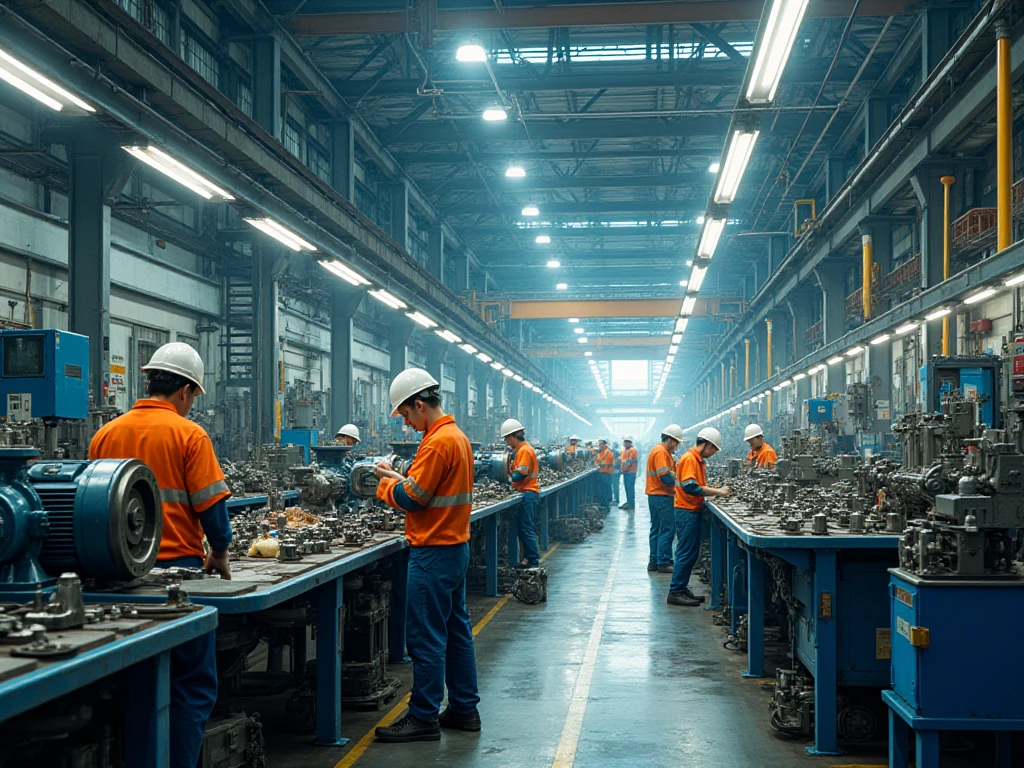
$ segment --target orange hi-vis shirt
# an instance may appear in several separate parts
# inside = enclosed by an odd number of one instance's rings
[[[674,459],[664,444],[659,442],[652,449],[648,455],[646,469],[647,473],[645,495],[664,496],[673,496],[673,489],[665,484],[660,478],[674,472]]]
[[[460,544],[469,541],[474,473],[473,453],[469,440],[457,426],[452,415],[445,415],[437,420],[424,434],[406,479],[400,482],[392,478],[381,478],[377,490],[377,497],[393,508],[402,508],[395,500],[395,490],[400,484],[410,499],[421,505],[424,509],[406,514],[406,538],[410,545],[416,547]]]
[[[747,458],[748,463],[753,462],[756,468],[765,468],[769,463],[773,465],[777,463],[777,455],[774,449],[765,441],[760,450],[756,452],[753,450],[748,451]]]
[[[638,452],[633,446],[622,451],[620,458],[620,471],[624,474],[636,474],[638,467]]]
[[[615,457],[611,450],[606,446],[603,451],[598,454],[595,462],[598,467],[600,474],[612,474],[614,470]]]
[[[576,444],[571,443],[566,446],[566,451],[572,453],[576,452],[578,449],[578,445]]]
[[[539,465],[535,450],[529,443],[525,442],[517,449],[513,470],[527,477],[521,481],[512,481],[513,488],[521,492],[530,491],[539,492],[538,476],[539,472]]]
[[[703,510],[704,498],[686,493],[682,489],[688,480],[694,480],[702,487],[707,486],[706,465],[700,454],[700,448],[695,446],[683,453],[676,466],[675,493],[674,508],[695,511]]]
[[[170,403],[154,399],[140,399],[128,412],[105,425],[93,437],[89,450],[89,460],[134,458],[142,461],[153,471],[161,492],[163,525],[158,561],[195,556],[204,557],[203,532],[198,515],[231,495],[209,437],[201,426],[179,415]]]

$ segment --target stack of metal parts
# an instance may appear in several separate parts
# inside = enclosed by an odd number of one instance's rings
[[[274,485],[271,474],[266,462],[246,461],[233,462],[225,459],[221,459],[221,468],[224,473],[226,481],[233,495],[238,496],[244,496],[248,494],[264,494]]]
[[[472,589],[483,591],[486,587],[486,537],[483,529],[484,521],[478,521],[471,524],[470,553],[470,561],[467,577],[467,586]],[[505,594],[511,589],[517,578],[514,565],[508,562],[508,546],[509,536],[516,535],[511,529],[512,518],[508,515],[498,515],[497,528],[498,576],[498,594]]]
[[[388,624],[391,608],[391,582],[376,575],[360,576],[356,575],[345,578],[344,603],[344,660],[342,666],[342,705],[354,709],[379,709],[394,697],[400,685],[399,680],[387,678],[386,667],[389,650],[388,635]],[[315,678],[315,667],[310,670]]]
[[[549,536],[555,540],[567,543],[582,543],[590,533],[603,530],[604,522],[608,512],[604,505],[593,503],[583,503],[577,509],[566,516],[549,521]]]

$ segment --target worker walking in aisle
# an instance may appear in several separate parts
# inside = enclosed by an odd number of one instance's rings
[[[620,498],[620,479],[621,475],[620,460],[620,451],[618,442],[614,442],[610,449],[614,457],[613,472],[611,480],[612,492],[612,503],[618,505]]]
[[[750,424],[744,430],[744,440],[750,447],[747,456],[747,469],[774,469],[777,459],[776,452],[764,438],[763,429],[757,424]]]
[[[647,496],[650,515],[649,554],[648,572],[669,573],[673,572],[672,545],[675,533],[673,501],[675,486],[675,463],[673,455],[683,439],[683,432],[679,425],[669,424],[660,433],[661,441],[652,448],[647,458],[645,492]]]
[[[391,417],[402,416],[406,425],[424,434],[406,478],[394,471],[386,461],[377,462],[376,474],[380,479],[376,496],[391,507],[406,511],[405,535],[409,545],[407,600],[407,650],[413,662],[413,682],[408,712],[391,726],[376,729],[377,739],[384,742],[439,741],[441,727],[473,732],[481,729],[474,644],[465,595],[469,558],[470,521],[474,475],[473,453],[469,440],[441,408],[440,384],[425,370],[410,368],[397,375],[390,387]],[[447,683],[449,707],[440,713]]]
[[[161,492],[163,526],[157,564],[161,568],[179,567],[198,568],[231,579],[228,548],[233,538],[226,503],[231,495],[206,430],[186,418],[197,396],[203,393],[204,364],[199,354],[188,344],[175,342],[161,346],[142,369],[147,375],[148,398],[138,400],[128,412],[105,425],[94,435],[89,450],[89,459],[139,459],[152,469]],[[200,758],[206,724],[217,700],[216,635],[212,632],[175,648],[170,651],[171,696],[169,717],[170,768],[195,768]],[[210,545],[209,555],[204,551],[203,536]]]
[[[614,472],[614,467],[615,459],[609,447],[605,438],[600,438],[598,444],[598,450],[595,462],[599,472],[600,490],[600,503],[606,507],[611,505],[612,499],[612,476]]]
[[[579,446],[579,439],[578,435],[572,435],[569,439],[566,451],[570,453],[574,453],[578,450]]]
[[[517,419],[506,419],[500,427],[500,436],[513,453],[511,480],[514,488],[522,493],[522,508],[519,515],[518,537],[522,545],[522,552],[527,568],[539,568],[540,560],[539,544],[536,526],[540,498],[538,478],[539,472],[539,465],[535,450],[526,440],[524,427]]]
[[[705,460],[719,451],[723,440],[720,432],[712,427],[706,427],[698,433],[696,445],[681,455],[676,467],[674,513],[677,542],[674,557],[674,569],[667,600],[668,604],[695,607],[703,603],[703,597],[695,597],[688,586],[692,569],[699,556],[701,541],[701,525],[706,497],[727,497],[731,491],[728,487],[712,488],[707,485]]]
[[[628,436],[623,439],[624,448],[620,456],[620,468],[626,500],[619,508],[632,511],[635,507],[635,495],[636,475],[638,464],[638,452],[633,446],[633,439]]]
[[[356,425],[349,423],[341,427],[337,432],[334,441],[334,445],[351,446],[356,446],[361,442],[359,429]]]

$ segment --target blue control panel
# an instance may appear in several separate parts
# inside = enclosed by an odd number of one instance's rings
[[[89,340],[86,336],[53,329],[32,330],[0,330],[0,416],[12,421],[26,421],[32,418],[49,419],[85,419],[88,415],[89,383]]]

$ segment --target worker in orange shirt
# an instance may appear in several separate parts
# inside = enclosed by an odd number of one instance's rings
[[[226,501],[231,495],[206,430],[186,418],[198,394],[203,394],[204,361],[189,344],[174,342],[161,346],[142,370],[147,373],[149,397],[136,402],[129,412],[104,425],[93,438],[89,450],[89,459],[139,459],[152,469],[161,492],[163,527],[157,563],[159,567],[194,567],[231,579],[228,548],[232,537]],[[171,696],[170,711],[170,768],[195,768],[199,760],[206,724],[216,702],[218,687],[215,632],[172,649],[170,661]],[[203,543],[204,533],[211,552],[206,554]]]
[[[750,447],[747,456],[747,465],[749,469],[773,469],[778,460],[775,450],[766,442],[762,428],[757,424],[750,424],[745,428],[744,439]]]
[[[575,453],[579,448],[579,437],[576,435],[572,435],[569,439],[566,451],[570,453]]]
[[[692,570],[699,556],[701,537],[701,523],[704,510],[705,498],[729,496],[729,487],[713,488],[707,485],[705,460],[718,452],[722,444],[722,437],[719,431],[711,426],[699,431],[695,446],[682,454],[676,466],[674,512],[677,543],[674,554],[674,569],[667,600],[668,604],[695,607],[703,603],[703,597],[697,597],[690,591],[689,581]]]
[[[350,423],[339,428],[335,436],[334,443],[336,445],[356,447],[361,441],[359,428],[355,425]]]
[[[638,452],[633,446],[633,438],[626,435],[623,439],[623,449],[620,455],[620,469],[626,500],[619,508],[632,511],[635,507],[635,494],[636,476],[638,465]]]
[[[387,462],[377,462],[376,473],[380,479],[376,496],[390,506],[406,512],[405,533],[409,548],[406,618],[408,653],[412,659],[414,676],[408,712],[392,725],[375,729],[379,742],[439,741],[441,727],[473,732],[481,730],[474,642],[465,596],[469,558],[470,521],[475,464],[470,441],[441,407],[440,384],[424,369],[410,368],[397,375],[390,387],[391,417],[401,416],[408,427],[424,434],[406,478],[394,471]],[[449,707],[440,712],[447,682]]]
[[[612,479],[614,472],[615,457],[608,445],[606,438],[600,438],[595,463],[598,468],[599,474],[601,496],[600,499],[603,506],[610,506],[612,499]]]
[[[673,504],[675,481],[675,462],[673,455],[683,439],[683,430],[678,424],[671,424],[662,429],[660,442],[653,447],[647,457],[645,490],[651,519],[649,537],[650,556],[647,571],[653,572],[672,573],[672,547],[675,531]]]
[[[522,542],[523,554],[527,568],[539,568],[540,560],[539,544],[536,528],[537,515],[539,508],[539,465],[535,450],[525,439],[525,427],[517,419],[506,419],[501,426],[500,434],[505,443],[513,452],[511,480],[514,488],[522,493],[522,508],[519,515],[518,538]]]

